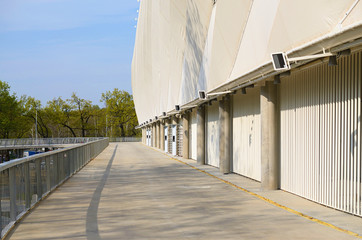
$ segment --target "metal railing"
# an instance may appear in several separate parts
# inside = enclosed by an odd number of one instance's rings
[[[0,164],[0,223],[1,237],[3,237],[11,228],[29,209],[84,166],[92,159],[100,153],[109,145],[109,138],[104,138],[99,140],[86,143],[38,155],[17,159],[6,163]]]
[[[89,137],[85,138],[81,137],[76,137],[78,138],[47,138],[35,139],[31,138],[13,139],[0,139],[0,147],[18,146],[25,145],[44,145],[63,144],[73,144],[86,143],[99,140],[104,138],[97,137],[99,138],[93,137]]]
[[[112,142],[141,142],[141,137],[111,137],[109,141]]]

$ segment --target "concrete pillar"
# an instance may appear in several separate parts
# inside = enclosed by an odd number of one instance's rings
[[[159,124],[157,121],[155,124],[155,147],[158,148],[159,148]]]
[[[157,122],[158,126],[158,148],[161,149],[162,147],[161,148],[162,142],[162,126],[161,121],[159,121]]]
[[[152,127],[152,147],[155,147],[156,139],[156,134],[155,125],[153,122]]]
[[[220,150],[219,148],[220,158],[220,172],[224,174],[226,174],[230,173],[230,163],[231,159],[230,154],[230,144],[231,140],[230,127],[230,97],[231,96],[227,95],[219,102],[219,122],[220,126],[219,131],[219,144]]]
[[[182,154],[183,158],[188,159],[189,159],[189,124],[190,112],[189,114],[188,112],[183,115],[182,123],[183,125],[183,152]]]
[[[261,121],[261,178],[262,188],[272,190],[278,189],[280,186],[280,163],[279,150],[280,146],[279,127],[279,112],[278,101],[277,86],[270,82],[267,82],[265,87],[261,87],[260,99]]]
[[[142,141],[145,145],[146,140],[145,142],[146,129],[144,128],[142,128]]]
[[[165,122],[163,119],[160,124],[160,133],[161,147],[160,147],[163,152],[165,148],[165,135],[164,130],[165,126]]]
[[[172,124],[171,118],[170,118],[166,120],[166,124],[168,128],[167,131],[167,146],[168,144],[167,149],[168,151],[166,152],[170,153],[172,150],[170,146],[172,141],[172,137],[170,137],[171,128],[171,124]]]
[[[204,106],[200,106],[197,110],[197,163],[201,165],[204,165],[205,163],[205,108]]]
[[[146,144],[147,138],[147,128],[143,128],[143,138],[144,144]]]
[[[143,144],[144,142],[144,128],[141,128],[141,138]]]

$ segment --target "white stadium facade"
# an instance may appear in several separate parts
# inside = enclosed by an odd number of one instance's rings
[[[143,143],[166,152],[219,168],[222,173],[235,173],[259,181],[264,189],[281,189],[333,208],[357,215],[362,216],[362,137],[361,133],[362,57],[362,0],[161,0],[141,0],[132,68],[132,85],[136,110],[142,132]]]

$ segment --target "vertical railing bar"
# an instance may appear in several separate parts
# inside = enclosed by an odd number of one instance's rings
[[[35,160],[36,172],[36,178],[37,182],[36,180],[37,188],[37,201],[42,198],[42,188],[41,171],[41,162],[42,158],[39,158]]]
[[[9,167],[9,184],[10,202],[10,220],[12,221],[16,221],[17,212],[16,197],[16,176],[15,167],[11,167],[10,169]]]
[[[27,163],[24,163],[24,175],[25,193],[25,208],[28,209],[31,207],[31,196],[30,187],[31,189],[30,180],[30,171],[29,162],[25,162]]]
[[[47,192],[50,192],[51,190],[51,178],[50,163],[50,158],[49,156],[45,158],[46,172],[46,178]]]
[[[2,204],[1,204],[3,196],[2,195],[2,191],[0,191],[0,238],[2,237],[1,233],[2,233],[3,226],[2,221]],[[3,172],[0,172],[0,178],[4,177],[2,176]]]

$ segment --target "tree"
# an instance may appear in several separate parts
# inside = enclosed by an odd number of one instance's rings
[[[46,138],[50,137],[50,131],[48,125],[44,116],[44,110],[42,109],[41,102],[32,97],[26,96],[22,96],[21,101],[23,103],[23,107],[25,112],[25,116],[29,118],[34,124],[37,124],[36,129],[37,129],[37,133],[35,134],[39,134],[41,138]]]
[[[0,137],[5,138],[22,137],[26,131],[24,124],[23,109],[15,94],[10,95],[10,86],[6,82],[0,81]]]
[[[135,126],[137,126],[138,122],[136,114],[133,100],[133,96],[126,91],[118,90],[116,87],[112,92],[108,91],[102,94],[101,101],[106,103],[106,113],[109,117],[110,123],[112,128],[114,125],[116,134],[122,137],[129,136],[133,136],[140,133],[135,130]]]
[[[88,124],[89,119],[92,117],[93,108],[92,107],[91,101],[79,98],[75,93],[73,93],[71,99],[66,100],[70,103],[71,108],[72,107],[73,112],[78,121],[77,122],[80,126],[82,137],[86,137],[86,130],[90,129],[89,125]]]
[[[61,97],[56,98],[58,99],[53,99],[52,101],[48,101],[45,111],[50,120],[55,126],[56,127],[52,127],[56,129],[58,133],[58,137],[63,137],[67,136],[62,130],[62,128],[69,130],[73,137],[77,136],[74,129],[73,124],[74,120],[72,115],[72,107],[65,101],[61,99]]]

